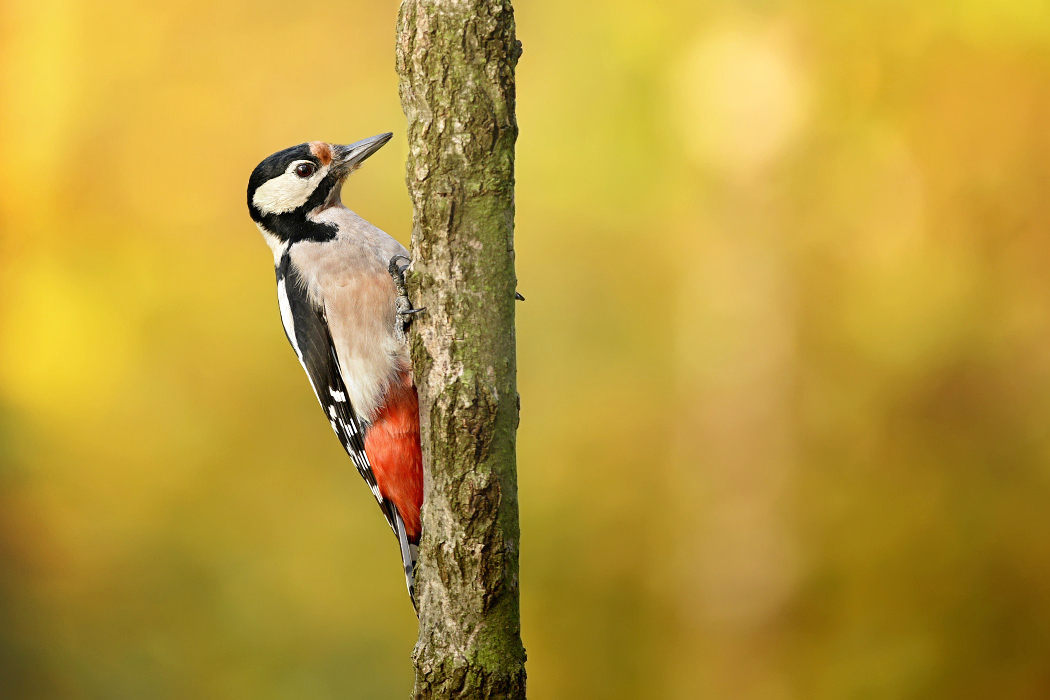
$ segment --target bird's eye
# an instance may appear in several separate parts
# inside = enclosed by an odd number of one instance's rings
[[[315,170],[315,166],[310,163],[303,163],[298,165],[295,171],[298,176],[302,178],[308,178],[313,174]]]

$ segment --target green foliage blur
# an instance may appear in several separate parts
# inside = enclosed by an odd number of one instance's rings
[[[549,2],[521,0],[517,211],[519,384],[523,407],[519,441],[522,613],[533,699],[1050,698],[1050,10],[1042,0]],[[406,146],[394,70],[395,2],[0,0],[0,697],[24,699],[312,699],[408,697],[415,629],[392,536],[320,413],[280,327],[269,251],[246,214],[245,185],[253,166],[271,152],[309,139],[348,142],[389,130],[397,137],[348,182],[344,202],[408,244],[411,212],[403,181]]]

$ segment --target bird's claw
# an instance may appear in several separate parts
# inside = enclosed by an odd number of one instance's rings
[[[406,330],[415,315],[426,310],[426,307],[414,308],[408,296],[404,273],[408,266],[401,267],[398,263],[399,259],[411,262],[407,256],[398,254],[392,257],[388,266],[388,271],[394,282],[397,292],[397,297],[395,302],[396,320],[395,332],[399,341],[403,343],[407,341]]]

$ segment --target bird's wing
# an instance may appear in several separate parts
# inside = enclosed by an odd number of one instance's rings
[[[286,254],[276,268],[279,301],[282,320],[287,337],[305,370],[318,400],[341,443],[374,495],[391,528],[398,534],[398,514],[394,504],[382,496],[364,448],[364,432],[366,427],[351,403],[342,377],[324,310],[310,300],[302,280]]]

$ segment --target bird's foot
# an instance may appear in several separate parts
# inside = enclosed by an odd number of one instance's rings
[[[403,343],[407,341],[406,330],[416,314],[425,311],[425,307],[421,308],[414,308],[408,296],[404,277],[404,273],[411,261],[406,256],[398,254],[391,258],[388,267],[388,271],[394,282],[397,292],[397,296],[395,304],[396,314],[396,325],[395,332],[399,341]],[[404,266],[399,265],[399,260],[407,261]]]

